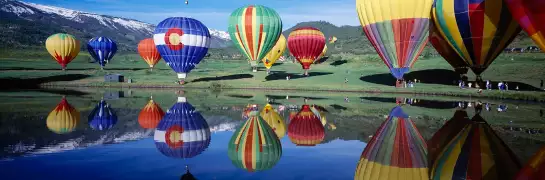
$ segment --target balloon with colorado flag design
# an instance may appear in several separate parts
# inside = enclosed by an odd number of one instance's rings
[[[183,17],[172,17],[164,20],[158,24],[154,32],[154,42],[161,56],[166,62],[177,74],[180,80],[180,84],[184,84],[185,79],[190,71],[204,58],[208,51],[210,44],[210,39],[211,37],[208,28],[202,23],[196,19]]]
[[[193,106],[187,102],[185,97],[178,97],[178,101],[167,111],[163,118],[159,123],[154,133],[154,139],[156,147],[162,154],[168,157],[179,158],[192,158],[202,153],[209,146],[211,133],[210,134],[210,129],[206,121],[199,112],[197,112]]]

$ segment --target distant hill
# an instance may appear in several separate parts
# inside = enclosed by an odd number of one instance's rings
[[[0,48],[23,48],[33,46],[43,46],[47,37],[54,33],[65,32],[76,36],[83,44],[92,37],[101,36],[107,36],[117,41],[120,51],[136,51],[136,47],[139,41],[145,38],[151,37],[155,27],[155,25],[131,19],[96,14],[57,7],[12,0],[0,0],[0,41]],[[212,37],[211,48],[223,48],[231,45],[230,38],[227,32],[211,29],[210,30]]]

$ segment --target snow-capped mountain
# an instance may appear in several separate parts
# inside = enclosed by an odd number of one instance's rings
[[[152,36],[155,25],[132,19],[102,15],[63,8],[13,0],[0,0],[0,30],[3,32],[0,36],[0,46],[7,46],[11,47],[18,46],[30,46],[41,45],[49,35],[60,32],[66,32],[74,35],[84,42],[93,37],[98,36],[107,36],[117,41],[119,45],[120,49],[134,51],[139,41]],[[211,29],[212,40],[211,44],[212,48],[221,48],[231,46],[230,37],[227,32]]]

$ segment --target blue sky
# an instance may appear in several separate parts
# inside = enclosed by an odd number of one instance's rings
[[[183,0],[23,0],[23,1],[56,6],[83,11],[135,19],[150,23],[156,24],[165,18],[174,16],[191,17],[195,18],[201,21],[210,28],[221,30],[227,30],[228,18],[231,12],[239,7],[250,4],[258,4],[267,6],[273,8],[281,15],[284,25],[284,29],[291,27],[299,22],[323,20],[330,22],[336,25],[359,25],[355,5],[355,0],[189,0],[189,5],[185,5]]]

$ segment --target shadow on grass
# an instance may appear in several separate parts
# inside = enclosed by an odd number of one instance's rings
[[[245,95],[233,94],[229,94],[225,96],[237,98],[248,99],[255,97],[251,95]]]
[[[323,57],[319,59],[314,62],[314,64],[321,64],[328,60],[329,57]]]
[[[290,76],[290,80],[295,79],[303,78],[307,77],[305,76],[301,74],[293,74],[287,73],[283,71],[279,71],[272,73],[265,78],[267,82],[268,81],[281,80],[285,80],[288,75]],[[309,72],[309,76],[308,77],[319,76],[328,75],[334,73],[326,72]]]
[[[32,89],[36,89],[40,88],[40,84],[44,83],[62,81],[73,81],[82,79],[90,77],[90,75],[82,74],[68,74],[66,75],[58,75],[45,77],[35,78],[30,78],[26,79],[20,78],[0,78],[0,88],[3,89],[25,89],[23,88]]]
[[[337,60],[331,63],[330,64],[330,65],[335,66],[339,66],[343,64],[346,64],[347,62],[347,60]]]
[[[335,110],[345,110],[349,109],[345,107],[337,104],[333,104],[329,106],[333,107]]]
[[[303,99],[306,98],[310,100],[320,100],[329,99],[327,98],[319,97],[315,97],[299,96],[288,96],[291,99],[295,99],[299,98]],[[285,99],[286,97],[287,96],[272,95],[266,95],[267,98],[276,100],[277,99]]]
[[[457,86],[460,76],[455,72],[450,70],[442,69],[430,69],[426,70],[415,71],[407,73],[404,77],[407,80],[412,80],[416,79],[420,81],[420,83],[427,84],[436,84]],[[395,86],[396,79],[389,73],[384,73],[382,74],[377,74],[366,76],[360,77],[360,80],[367,82],[384,85],[391,86]],[[515,82],[509,81],[505,81],[509,86],[509,90],[515,90],[516,86],[519,86],[519,91],[540,91],[540,89],[525,83]],[[491,81],[492,87],[497,89],[498,81]]]
[[[191,83],[200,82],[219,81],[222,80],[233,80],[249,78],[253,78],[254,76],[250,74],[236,74],[232,75],[222,76],[211,77],[207,77],[196,79],[192,81],[191,82]]]

